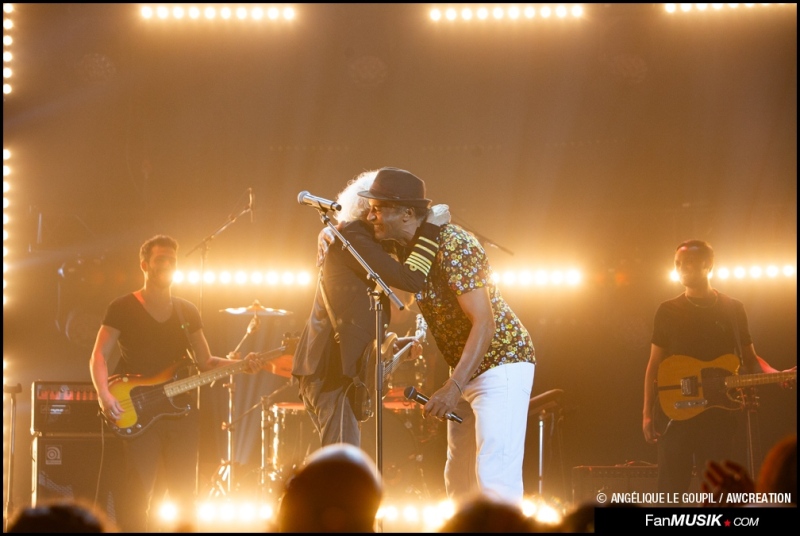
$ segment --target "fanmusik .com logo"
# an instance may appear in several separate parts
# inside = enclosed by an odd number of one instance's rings
[[[725,514],[674,514],[667,516],[658,516],[654,514],[645,514],[645,526],[652,527],[728,527],[732,526],[747,527],[757,527],[759,522],[757,517],[753,518],[749,517],[724,518]]]

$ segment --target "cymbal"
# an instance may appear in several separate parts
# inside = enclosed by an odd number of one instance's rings
[[[281,309],[276,309],[262,306],[258,300],[256,300],[250,305],[245,307],[241,307],[221,309],[220,312],[237,315],[246,314],[254,314],[258,316],[285,316],[293,313],[289,311]]]

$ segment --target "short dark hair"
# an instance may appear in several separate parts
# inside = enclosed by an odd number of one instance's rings
[[[118,532],[118,528],[115,523],[107,518],[103,511],[82,500],[76,500],[63,499],[26,507],[16,513],[10,521],[7,532],[12,533],[56,532],[61,533],[103,533]]]
[[[139,255],[140,257],[140,261],[149,261],[153,248],[157,246],[166,247],[174,249],[177,251],[178,247],[178,242],[173,238],[167,235],[156,235],[144,242],[141,247]]]
[[[696,239],[691,239],[683,242],[676,247],[676,252],[682,248],[692,249],[697,249],[703,259],[713,264],[714,260],[714,251],[712,247],[708,242]]]

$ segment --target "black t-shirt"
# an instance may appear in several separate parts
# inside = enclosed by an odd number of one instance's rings
[[[131,293],[116,299],[109,305],[102,324],[120,330],[119,345],[121,352],[121,358],[114,373],[138,374],[148,377],[158,374],[187,355],[189,345],[188,334],[193,333],[202,328],[201,318],[198,310],[193,304],[185,300],[173,297],[173,313],[165,322],[158,322],[147,312],[135,296]],[[182,328],[177,308],[181,310],[186,329]]]
[[[711,304],[701,307],[693,304],[682,294],[661,304],[655,315],[652,343],[667,350],[667,355],[683,355],[703,361],[711,361],[723,355],[737,353],[736,337],[732,319],[735,319],[741,346],[746,347],[752,343],[747,317],[742,302],[720,293],[716,301]]]

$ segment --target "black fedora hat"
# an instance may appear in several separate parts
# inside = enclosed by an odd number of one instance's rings
[[[359,192],[359,196],[372,199],[389,201],[395,204],[424,208],[428,208],[432,201],[426,198],[425,182],[406,170],[389,167],[379,169],[369,190]]]

